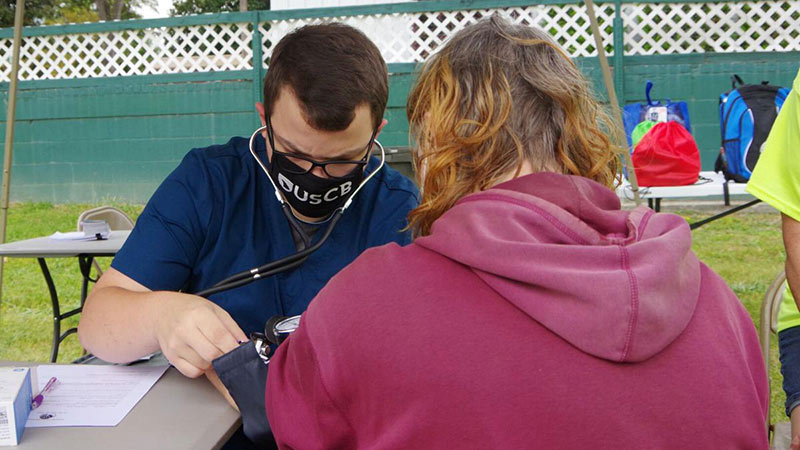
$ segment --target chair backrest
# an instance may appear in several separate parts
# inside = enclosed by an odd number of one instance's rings
[[[131,230],[135,223],[122,211],[117,208],[110,206],[101,206],[99,207],[90,209],[82,212],[79,216],[77,222],[77,230],[82,231],[81,221],[89,220],[103,220],[107,222],[111,230]]]
[[[781,271],[771,283],[766,293],[761,307],[760,316],[760,341],[762,353],[767,373],[767,378],[769,381],[770,357],[770,344],[771,336],[777,333],[778,316],[783,296],[786,278],[785,271]],[[766,422],[768,430],[772,428],[768,412]],[[770,386],[768,382],[768,398],[771,398]]]

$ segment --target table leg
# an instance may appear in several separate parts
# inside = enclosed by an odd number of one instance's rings
[[[727,180],[723,185],[723,192],[724,202],[725,206],[730,206],[730,199],[729,186]]]
[[[690,224],[690,230],[693,230],[708,223],[734,213],[752,206],[760,202],[760,199],[756,199],[741,205],[731,208],[716,215],[710,217]]]
[[[82,308],[82,302],[80,307],[74,309],[62,314],[60,311],[60,306],[57,291],[45,259],[41,257],[37,259],[46,282],[49,292],[51,300],[53,312],[53,338],[50,362],[55,363],[57,360],[60,343],[69,335],[77,332],[77,328],[70,328],[61,334],[61,321],[65,319],[81,312]]]
[[[81,295],[80,300],[81,308],[84,304],[88,293],[88,286],[89,282],[96,282],[97,280],[91,278],[91,271],[93,260],[93,256],[83,254],[78,256],[79,267],[83,277],[81,291]]]
[[[84,306],[88,293],[88,286],[90,281],[96,283],[98,280],[100,275],[99,270],[99,266],[97,267],[98,273],[98,278],[95,279],[91,278],[91,269],[94,263],[95,264],[93,256],[83,254],[78,256],[79,267],[83,278],[82,282],[80,303],[82,308]],[[77,359],[73,361],[73,364],[84,364],[94,359],[95,357],[84,349],[81,356]]]
[[[44,258],[37,258],[39,264],[47,285],[51,299],[54,323],[53,326],[53,338],[50,362],[56,362],[57,358],[60,341],[60,309],[58,297],[53,280]]]

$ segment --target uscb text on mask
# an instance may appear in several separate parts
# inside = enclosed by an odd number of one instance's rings
[[[288,179],[283,173],[279,173],[278,178],[279,184],[284,191],[292,195],[297,201],[306,202],[310,205],[319,205],[323,202],[332,202],[350,193],[352,189],[352,182],[348,181],[333,187],[323,194],[317,193],[310,193]]]

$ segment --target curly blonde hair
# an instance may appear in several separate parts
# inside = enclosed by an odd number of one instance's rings
[[[588,82],[570,58],[545,32],[529,27],[510,24],[495,14],[460,31],[425,63],[408,98],[407,112],[413,143],[416,147],[414,162],[422,193],[421,204],[409,214],[409,226],[417,237],[429,234],[433,222],[465,195],[490,188],[513,172],[516,178],[526,160],[536,172],[546,171],[584,176],[612,188],[618,178],[620,149],[605,134],[620,129],[594,97]]]

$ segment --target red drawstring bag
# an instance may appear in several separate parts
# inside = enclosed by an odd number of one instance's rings
[[[639,186],[670,186],[689,185],[697,182],[701,166],[699,151],[694,139],[688,131],[677,122],[659,122],[646,133],[635,147],[632,158]]]

